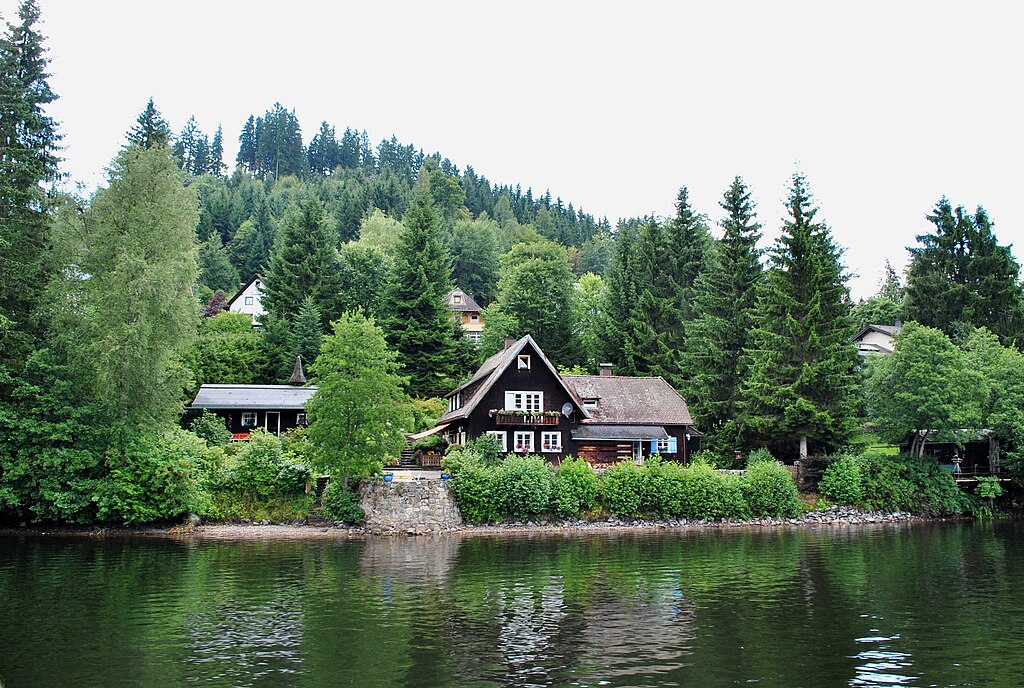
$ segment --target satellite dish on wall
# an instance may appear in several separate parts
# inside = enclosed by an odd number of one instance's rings
[[[571,402],[565,402],[561,409],[561,413],[567,418],[571,416],[573,412],[573,406]]]

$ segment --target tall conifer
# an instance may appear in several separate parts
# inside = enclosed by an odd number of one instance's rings
[[[799,443],[800,456],[805,458],[810,448],[820,451],[834,449],[848,439],[853,425],[856,351],[850,344],[849,298],[839,252],[826,225],[815,221],[816,209],[803,174],[795,173],[786,206],[790,216],[770,254],[771,260],[757,300],[757,310],[751,335],[749,374],[743,385],[741,405],[743,420],[755,443],[774,444],[778,449],[792,451],[794,441]]]

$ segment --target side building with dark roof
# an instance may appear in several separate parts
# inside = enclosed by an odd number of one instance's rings
[[[595,465],[609,465],[625,459],[640,460],[652,454],[684,462],[698,449],[701,435],[694,426],[684,399],[661,377],[629,377],[612,375],[611,366],[603,366],[600,376],[560,375],[529,334],[488,359],[470,379],[446,395],[450,406],[431,432],[442,432],[449,443],[460,445],[486,434],[496,435],[502,452],[539,454],[557,464],[566,455],[580,456]]]

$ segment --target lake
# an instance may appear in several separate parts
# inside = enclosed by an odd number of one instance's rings
[[[599,535],[403,538],[332,541],[184,541],[120,537],[104,538],[0,537],[0,682],[7,688],[38,686],[732,686],[1019,686],[1024,680],[1024,522],[762,531],[744,530]]]

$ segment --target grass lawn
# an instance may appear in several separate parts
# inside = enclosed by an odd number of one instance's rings
[[[865,432],[853,437],[851,441],[852,444],[864,447],[865,453],[876,455],[891,456],[899,455],[899,447],[883,442],[876,434]]]

